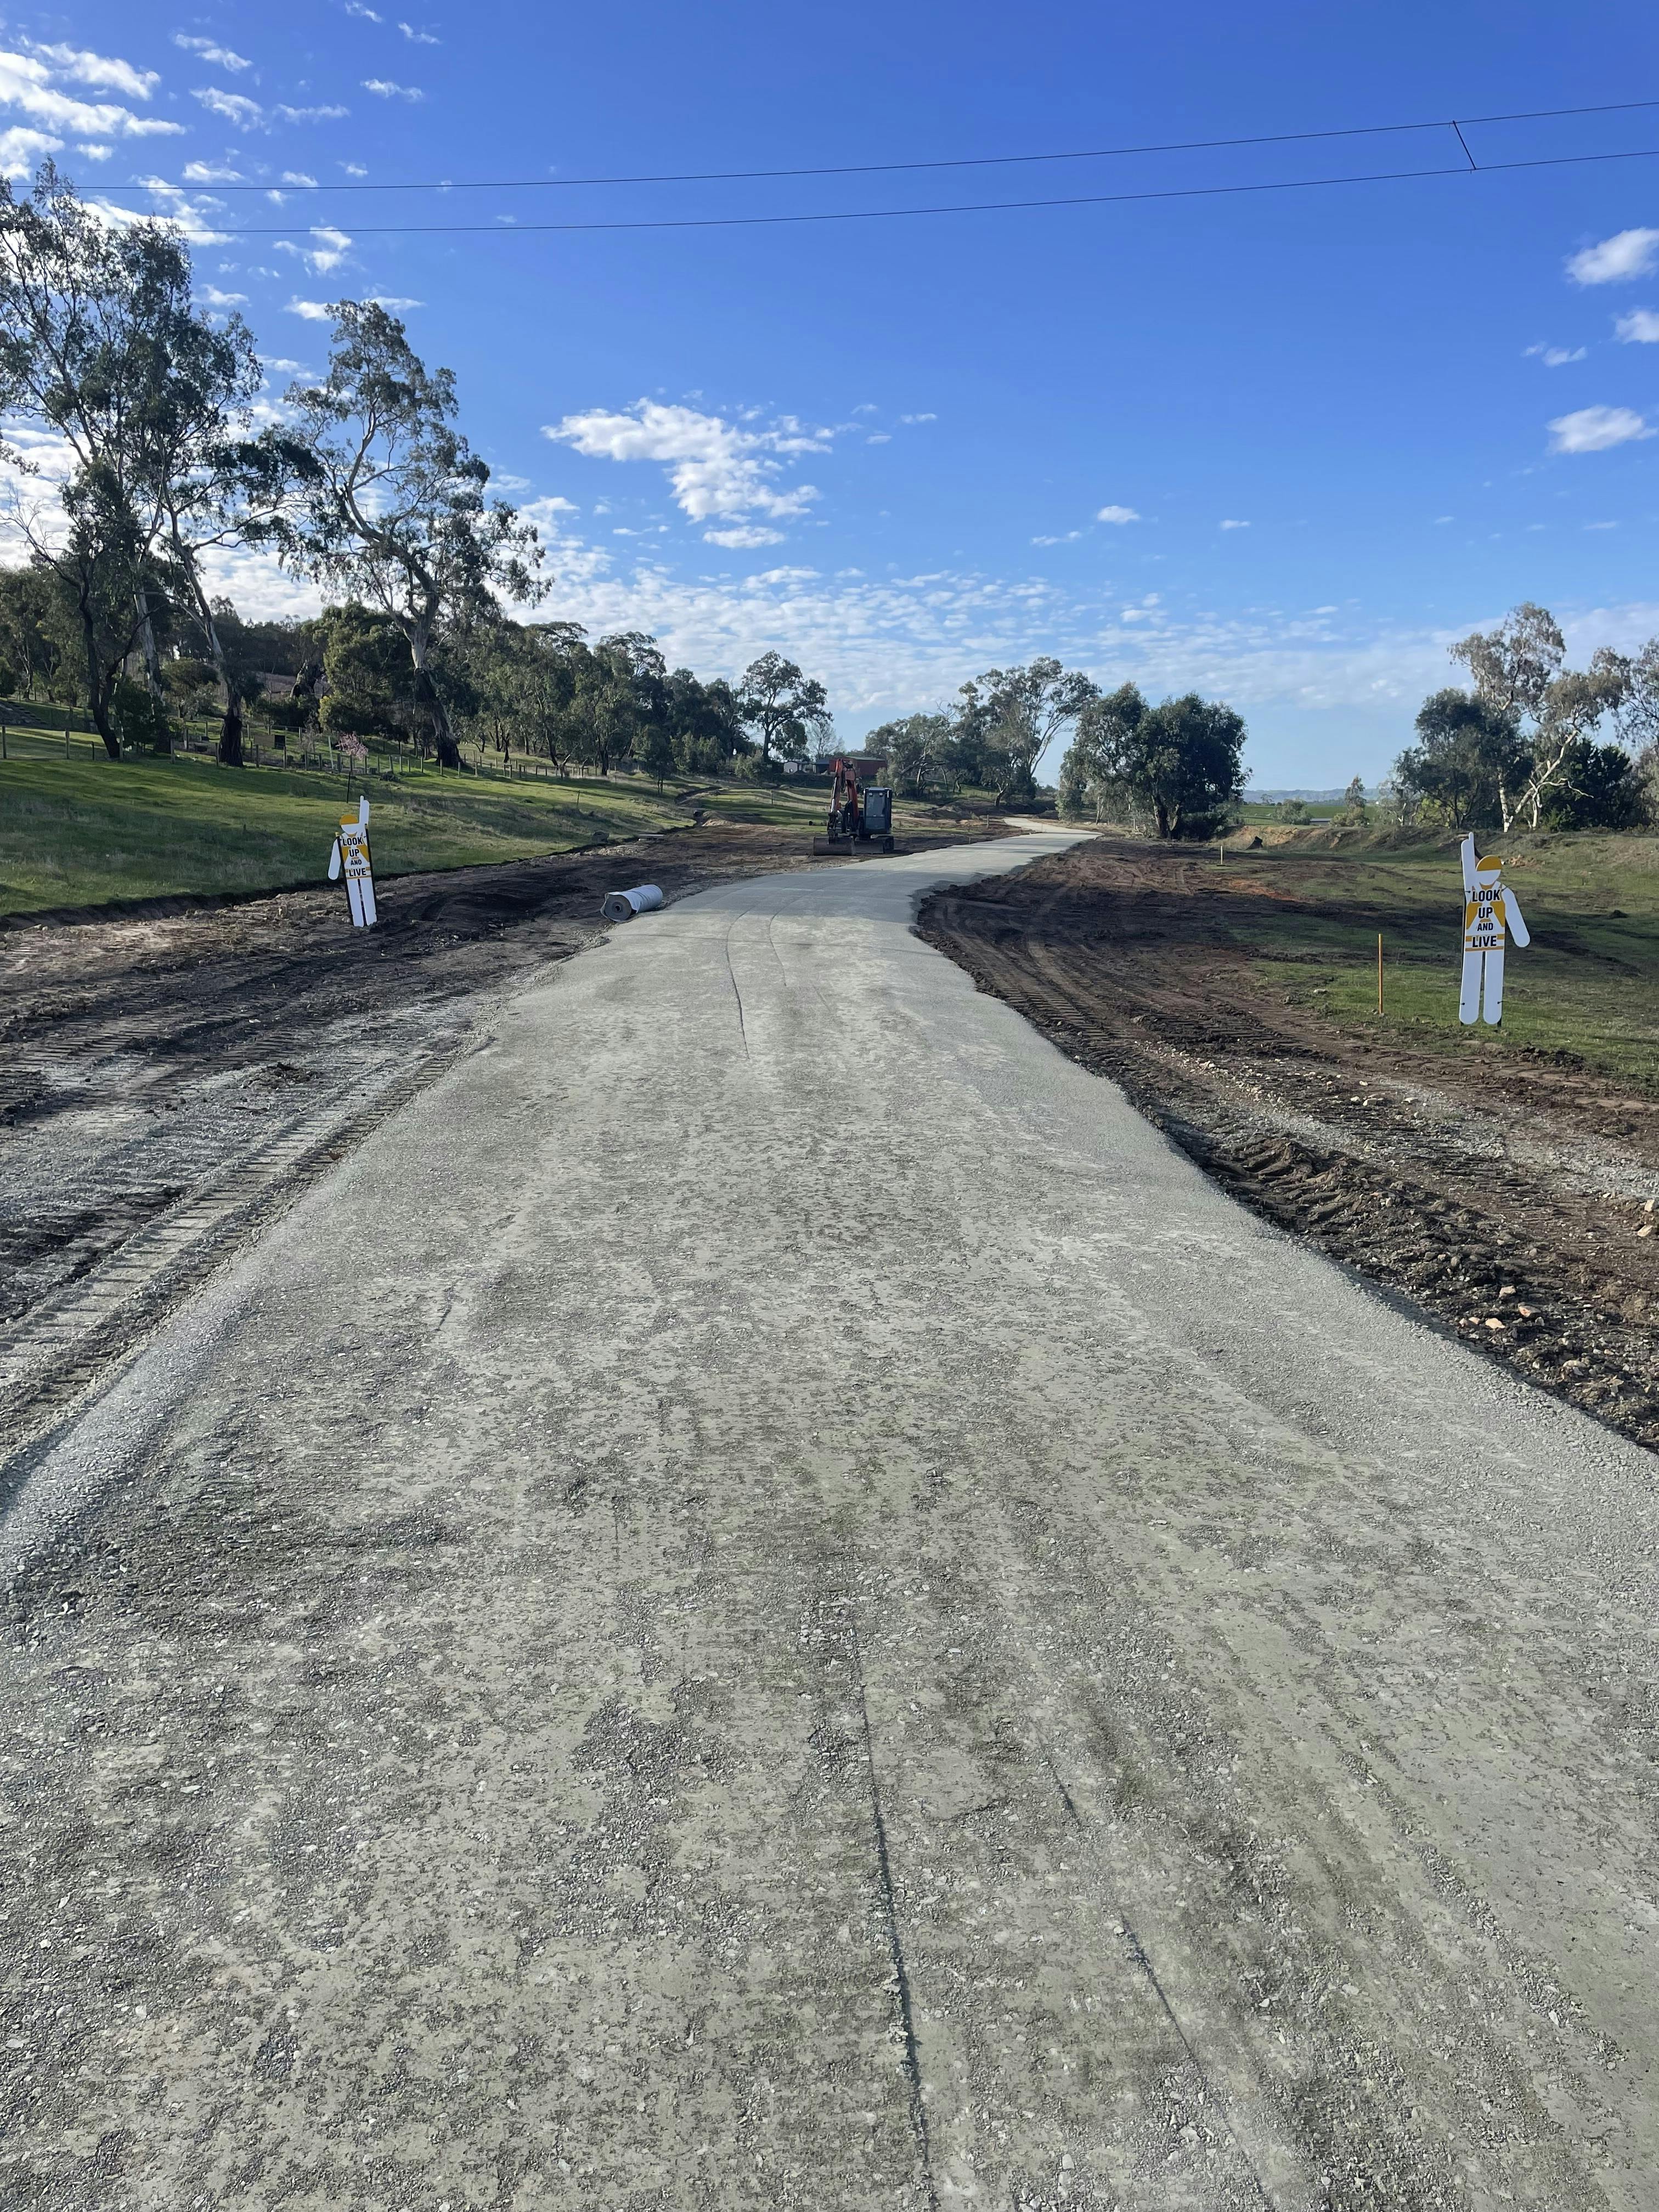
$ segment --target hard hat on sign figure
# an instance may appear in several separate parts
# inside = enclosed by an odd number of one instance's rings
[[[1504,885],[1499,859],[1477,859],[1473,835],[1464,837],[1461,848],[1465,896],[1463,953],[1459,1018],[1463,1025],[1474,1024],[1479,1018],[1494,1027],[1501,1022],[1506,932],[1522,949],[1529,944],[1529,935],[1514,893]]]
[[[368,833],[369,803],[365,796],[361,801],[357,817],[342,818],[333,845],[327,872],[330,882],[338,880],[343,872],[353,927],[373,927],[378,920]]]

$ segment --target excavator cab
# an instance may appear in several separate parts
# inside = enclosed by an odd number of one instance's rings
[[[891,788],[860,781],[857,763],[838,757],[833,763],[831,794],[825,834],[813,839],[813,856],[858,856],[861,848],[890,852],[895,848],[891,829]]]

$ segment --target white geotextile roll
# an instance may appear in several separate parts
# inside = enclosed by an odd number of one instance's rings
[[[663,894],[659,887],[653,884],[647,884],[623,890],[615,891],[608,895],[603,902],[602,916],[608,921],[619,921],[630,919],[638,913],[659,908],[663,904]]]

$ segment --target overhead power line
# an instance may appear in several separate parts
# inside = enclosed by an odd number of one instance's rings
[[[1659,147],[1615,153],[1543,157],[1475,165],[1471,159],[1449,165],[1349,175],[1025,199],[825,211],[714,216],[636,218],[554,222],[422,223],[354,225],[355,236],[484,234],[504,238],[539,234],[599,233],[842,223],[1029,210],[1040,210],[1311,191],[1386,182],[1478,175],[1659,157]],[[315,234],[293,226],[221,228],[201,222],[202,230],[215,239],[248,238],[304,239]],[[155,220],[168,220],[163,210]]]
[[[1358,126],[1026,154],[730,171],[392,182],[356,179],[340,183],[308,180],[272,187],[267,181],[226,180],[215,189],[233,191],[311,191],[337,193],[538,190],[738,181],[781,180],[1018,166],[1251,148],[1435,131],[1461,135],[1463,128],[1633,112],[1659,107],[1659,99]],[[122,189],[143,189],[143,180],[135,180]]]

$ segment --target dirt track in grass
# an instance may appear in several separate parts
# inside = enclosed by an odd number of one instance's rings
[[[1103,836],[1018,875],[935,894],[922,908],[921,933],[1086,1067],[1115,1081],[1206,1171],[1266,1218],[1428,1313],[1517,1372],[1650,1446],[1659,1445],[1659,1101],[1583,1068],[1468,1039],[1455,1054],[1429,1051],[1378,1030],[1361,1034],[1286,996],[1236,926],[1241,891],[1221,878],[1208,856]]]

